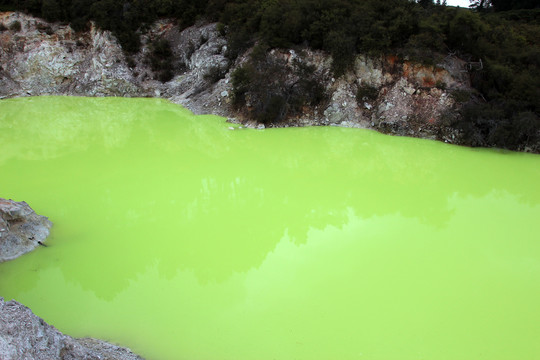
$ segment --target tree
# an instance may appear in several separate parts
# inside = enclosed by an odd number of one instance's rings
[[[433,5],[433,0],[418,0],[418,2],[423,8],[427,8],[432,5]]]
[[[59,3],[55,0],[43,0],[41,11],[42,11],[42,16],[48,21],[53,22],[57,21],[62,20],[62,8],[61,8]]]
[[[491,0],[492,4],[496,11],[503,11],[521,9],[529,9],[540,8],[540,3],[536,0]]]
[[[490,0],[469,0],[470,2],[470,6],[468,7],[474,8],[478,10],[482,10],[486,9],[492,5],[492,1]]]

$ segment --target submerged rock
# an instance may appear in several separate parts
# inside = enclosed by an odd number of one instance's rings
[[[90,338],[78,339],[65,335],[36,315],[27,307],[15,301],[6,302],[0,297],[0,360],[57,360],[96,360],[100,359],[117,360],[142,360],[142,358],[129,350],[100,340]]]
[[[26,202],[17,202],[0,198],[0,262],[14,259],[26,253],[31,251],[39,245],[44,245],[44,241],[49,235],[52,224],[47,217],[36,214]]]

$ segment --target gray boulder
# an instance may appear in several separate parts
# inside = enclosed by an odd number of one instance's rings
[[[52,223],[44,216],[37,215],[26,202],[17,202],[0,198],[0,262],[14,259],[21,255],[31,251],[45,241],[49,234]]]

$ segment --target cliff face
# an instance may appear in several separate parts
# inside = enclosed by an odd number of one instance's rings
[[[249,58],[249,52],[232,63],[227,59],[227,41],[218,31],[216,24],[199,25],[181,31],[170,21],[158,21],[141,37],[143,45],[139,53],[127,58],[113,36],[108,32],[93,28],[87,32],[75,33],[69,26],[47,23],[42,20],[18,13],[1,13],[0,20],[8,29],[17,20],[21,25],[21,30],[5,30],[0,33],[0,98],[31,95],[134,96],[153,96],[165,98],[185,106],[197,114],[210,113],[228,117],[252,125],[258,125],[250,120],[249,103],[242,110],[231,106],[232,87],[231,74]],[[393,57],[377,57],[357,56],[353,69],[338,79],[332,78],[330,57],[320,52],[304,49],[300,51],[273,50],[265,56],[291,69],[298,62],[313,66],[321,85],[327,92],[327,100],[317,106],[306,106],[300,115],[291,117],[278,126],[331,125],[370,128],[395,134],[424,137],[459,143],[459,133],[447,126],[448,120],[455,116],[455,111],[459,106],[451,95],[454,90],[470,90],[468,75],[459,59],[449,57],[435,67],[399,61]],[[166,39],[171,46],[173,78],[165,83],[155,80],[156,74],[151,65],[152,46],[157,39]],[[362,96],[360,89],[371,89],[371,96]]]
[[[90,96],[120,96],[124,94],[132,96],[141,94],[139,88],[133,81],[133,76],[125,64],[124,56],[115,39],[107,32],[98,31],[94,28],[88,33],[74,33],[69,26],[47,23],[39,19],[17,13],[2,13],[0,17],[0,22],[10,28],[15,21],[21,23],[21,31],[6,30],[0,33],[0,96],[6,97],[51,94],[81,95]]]

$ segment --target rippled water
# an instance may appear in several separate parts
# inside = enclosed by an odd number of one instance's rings
[[[39,213],[49,216],[55,225],[47,247],[0,265],[0,296],[21,302],[62,331],[77,337],[92,336],[120,343],[150,359],[372,359],[391,360],[540,359],[540,156],[534,155],[464,148],[423,140],[385,136],[371,131],[330,127],[231,131],[222,117],[196,116],[175,105],[156,99],[101,99],[44,97],[0,101],[0,197],[26,201]]]

